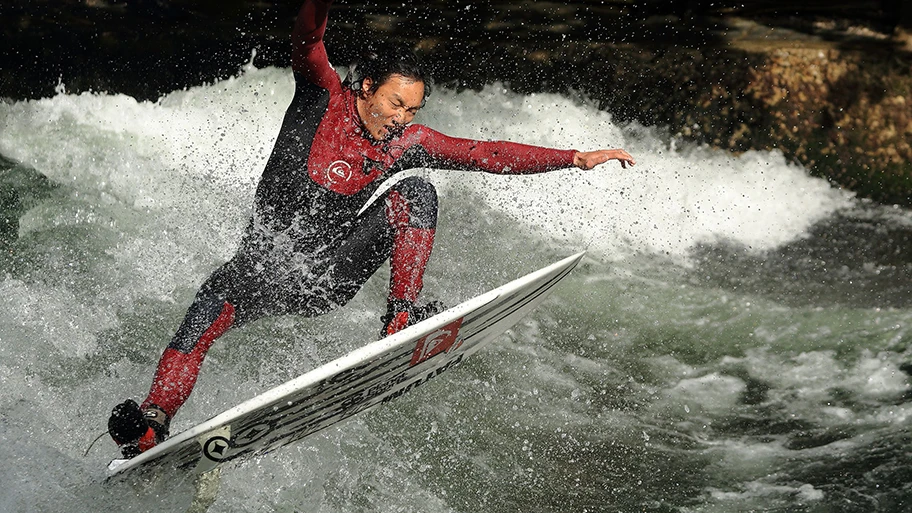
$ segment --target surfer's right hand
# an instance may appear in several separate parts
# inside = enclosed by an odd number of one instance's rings
[[[591,169],[596,166],[611,160],[618,160],[621,164],[622,168],[626,169],[627,165],[634,166],[636,161],[629,153],[622,149],[604,149],[600,150],[587,152],[578,152],[574,155],[573,162],[574,166],[586,170]]]

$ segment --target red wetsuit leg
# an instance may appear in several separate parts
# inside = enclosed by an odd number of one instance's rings
[[[162,409],[172,419],[177,411],[186,401],[193,389],[206,353],[216,339],[227,331],[233,323],[235,310],[232,304],[225,302],[220,313],[213,323],[205,330],[189,353],[185,353],[170,346],[164,351],[153,379],[152,385],[148,396],[140,407],[145,408],[153,404]]]
[[[397,229],[394,236],[391,260],[391,274],[389,300],[404,300],[411,303],[415,302],[423,286],[423,276],[432,250],[435,233],[435,229],[427,228],[402,227]]]
[[[386,216],[389,223],[394,229],[392,249],[390,259],[391,271],[389,301],[400,301],[415,302],[423,286],[423,276],[433,247],[435,227],[418,227],[414,226],[410,203],[406,197],[398,191],[394,190],[389,193],[387,200]],[[436,209],[434,209],[434,222],[436,222]]]

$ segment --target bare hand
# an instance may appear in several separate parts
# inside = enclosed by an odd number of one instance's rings
[[[610,160],[618,160],[621,164],[622,168],[626,169],[627,165],[634,166],[636,162],[631,155],[622,149],[607,149],[587,152],[578,152],[574,155],[573,164],[577,167],[581,169],[587,170]]]

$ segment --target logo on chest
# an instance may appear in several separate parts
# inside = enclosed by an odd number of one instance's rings
[[[340,159],[333,160],[326,164],[320,164],[316,162],[311,162],[312,166],[309,173],[312,179],[324,187],[340,194],[349,195],[355,194],[372,182],[380,177],[388,170],[390,163],[385,161],[386,159],[373,159],[361,154],[344,160]]]
[[[352,171],[351,166],[348,162],[342,160],[338,160],[331,163],[326,170],[325,177],[327,183],[332,184],[343,182],[347,182],[351,180]]]
[[[343,160],[337,160],[328,165],[324,172],[324,183],[333,185],[346,184],[354,182],[360,182],[367,178],[371,180],[384,171],[385,167],[381,161],[374,160],[363,156],[362,177],[353,177],[353,167],[350,163]]]

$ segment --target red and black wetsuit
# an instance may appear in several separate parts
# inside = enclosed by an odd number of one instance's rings
[[[203,357],[213,341],[232,326],[261,316],[290,313],[314,317],[347,303],[387,258],[391,261],[390,300],[414,301],[421,289],[423,272],[432,247],[437,218],[437,197],[434,188],[422,178],[410,177],[396,184],[359,215],[360,210],[385,179],[405,169],[425,167],[513,174],[542,172],[571,166],[574,150],[555,150],[507,142],[486,142],[449,137],[416,123],[388,141],[376,141],[366,132],[356,109],[356,93],[345,87],[329,63],[322,40],[330,2],[307,0],[298,17],[294,33],[293,66],[296,88],[279,134],[256,191],[255,209],[237,254],[206,281],[161,360],[144,407],[154,403],[172,417],[192,391]]]

